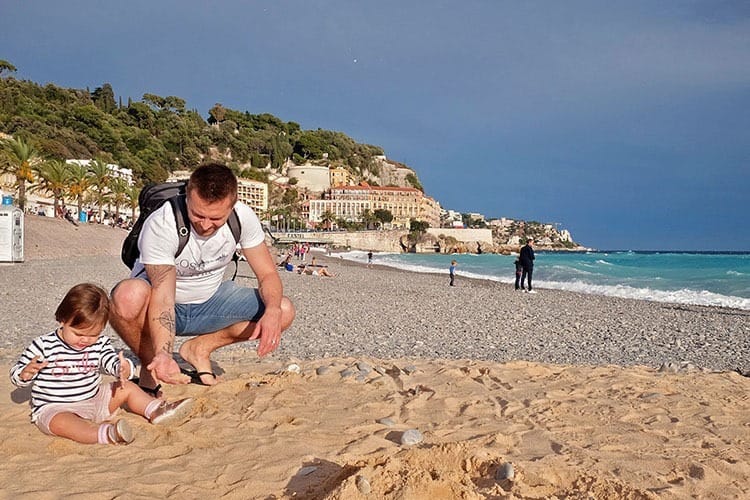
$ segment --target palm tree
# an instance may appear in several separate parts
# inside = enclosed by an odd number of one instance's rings
[[[83,209],[83,200],[84,196],[88,191],[91,186],[91,175],[87,166],[76,163],[69,164],[70,177],[69,182],[69,195],[75,199],[76,199],[78,212],[80,214]]]
[[[120,207],[126,205],[129,199],[128,194],[128,182],[122,178],[113,178],[111,184],[111,196],[110,200],[115,206],[115,214],[113,222],[113,226],[119,220],[120,212]]]
[[[31,186],[29,190],[36,191],[44,191],[52,194],[54,214],[57,215],[60,200],[62,200],[64,206],[64,197],[69,188],[70,180],[70,171],[69,166],[65,161],[57,159],[53,159],[37,164],[33,169],[38,179],[37,183]]]
[[[18,200],[19,206],[23,211],[26,201],[26,182],[33,182],[33,167],[43,161],[42,155],[33,144],[27,142],[21,137],[2,140],[4,156],[0,162],[0,172],[5,173],[10,173],[15,175],[18,188]]]
[[[112,173],[107,164],[103,159],[93,159],[88,166],[88,170],[91,175],[91,184],[95,189],[95,194],[97,202],[98,212],[98,216],[100,223],[103,219],[102,214],[103,207],[111,187],[111,183],[113,178]]]
[[[139,205],[139,198],[141,187],[134,185],[127,185],[126,191],[125,193],[128,207],[131,209],[133,224],[137,218],[136,211]]]
[[[331,229],[331,226],[335,219],[335,214],[334,214],[329,210],[325,210],[321,215],[321,225],[322,225],[324,229]]]

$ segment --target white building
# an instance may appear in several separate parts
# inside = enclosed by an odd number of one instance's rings
[[[297,179],[297,187],[303,188],[313,192],[323,192],[331,188],[329,166],[308,165],[290,166],[287,171],[287,176],[290,180],[293,178]]]

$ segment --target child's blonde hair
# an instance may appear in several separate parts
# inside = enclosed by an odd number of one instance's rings
[[[73,327],[86,327],[96,325],[106,325],[109,317],[109,312],[110,304],[108,294],[100,287],[90,283],[83,283],[74,286],[69,290],[56,310],[55,315],[55,319],[60,322],[67,323]]]

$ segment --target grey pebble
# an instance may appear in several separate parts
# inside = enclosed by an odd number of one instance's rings
[[[506,462],[501,465],[497,470],[494,478],[498,481],[509,480],[513,480],[515,475],[514,468],[511,462]]]
[[[410,375],[416,372],[417,371],[417,367],[414,365],[408,365],[401,370],[408,375]]]
[[[321,366],[316,369],[316,374],[319,376],[325,375],[330,372],[330,367],[326,366]]]
[[[341,376],[341,378],[347,378],[352,376],[357,372],[351,368],[347,368],[339,372]]]
[[[385,417],[385,418],[378,419],[376,422],[383,425],[387,427],[392,427],[395,425],[395,421],[389,417]]]
[[[368,363],[364,362],[358,362],[356,365],[359,371],[367,375],[368,374],[372,371],[372,368]]]
[[[368,479],[361,475],[358,475],[356,478],[355,483],[358,490],[363,494],[369,494],[371,491],[371,487]]]
[[[423,441],[423,435],[419,430],[415,429],[409,429],[403,433],[400,439],[402,445],[415,445]]]

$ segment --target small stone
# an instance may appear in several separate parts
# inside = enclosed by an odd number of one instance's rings
[[[355,374],[355,370],[354,370],[350,368],[347,368],[339,372],[342,379],[343,378],[347,378],[352,376]]]
[[[416,372],[417,370],[416,366],[414,365],[409,365],[405,367],[404,367],[402,371],[408,375],[410,375]]]
[[[325,375],[330,372],[330,367],[326,366],[321,366],[316,369],[316,374],[319,376]]]
[[[385,417],[385,418],[378,419],[376,422],[387,427],[392,427],[395,425],[395,421],[389,417]]]
[[[381,375],[386,375],[386,369],[381,366],[376,366],[375,365],[374,370]]]
[[[400,440],[402,445],[415,445],[423,441],[423,435],[419,430],[415,429],[409,429],[403,433]]]
[[[372,368],[368,363],[364,362],[358,362],[356,365],[360,372],[361,372],[367,375],[368,374],[372,371]]]
[[[368,479],[361,475],[358,475],[356,478],[355,483],[358,490],[363,494],[369,494],[371,491],[371,487]]]
[[[301,370],[300,366],[294,363],[288,365],[286,369],[287,372],[295,373],[299,374],[301,371]]]
[[[370,380],[369,383],[378,386],[383,385],[385,384],[387,379],[381,375]]]
[[[496,481],[513,480],[515,475],[515,474],[513,465],[509,462],[506,462],[499,467],[496,472],[495,477]]]
[[[356,381],[359,382],[364,382],[367,378],[367,374],[363,372],[359,371],[361,372],[357,372]]]

